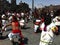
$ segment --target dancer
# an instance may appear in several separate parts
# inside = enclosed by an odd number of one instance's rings
[[[55,24],[51,22],[51,18],[48,14],[46,17],[45,15],[44,21],[41,25],[40,28],[42,29],[40,41],[39,45],[47,45],[52,44],[54,37],[54,33],[56,30],[56,33],[58,29]]]
[[[12,16],[12,22],[8,24],[4,27],[4,29],[8,26],[12,26],[12,30],[9,34],[8,36],[11,41],[13,42],[14,40],[13,41],[13,36],[17,36],[16,35],[19,37],[19,41],[20,45],[22,42],[21,41],[23,39],[23,35],[22,35],[20,27],[17,19],[16,16]],[[21,39],[21,40],[20,40],[20,39]]]

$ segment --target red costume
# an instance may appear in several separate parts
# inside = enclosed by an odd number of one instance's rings
[[[19,33],[21,38],[23,38],[23,36],[20,29],[15,29],[17,30],[12,30],[12,33]],[[19,23],[17,22],[13,22],[16,24],[14,26],[18,27],[19,25]],[[23,41],[22,43],[21,41],[21,45],[24,45]]]

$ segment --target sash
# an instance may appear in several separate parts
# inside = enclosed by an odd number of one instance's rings
[[[44,31],[48,31],[46,29],[47,26],[45,24]]]

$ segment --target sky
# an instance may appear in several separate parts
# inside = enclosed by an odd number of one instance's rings
[[[50,4],[55,5],[60,5],[60,0],[34,0],[34,7],[35,7],[39,8],[37,7],[49,6]],[[22,0],[22,2],[24,2],[28,4],[31,9],[32,5],[32,0]],[[21,0],[16,0],[16,3],[19,4]],[[9,1],[11,0],[7,0]]]

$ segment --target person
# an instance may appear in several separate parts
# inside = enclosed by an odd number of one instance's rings
[[[8,21],[11,22],[12,20],[12,16],[16,16],[15,15],[13,12],[10,16],[9,14]]]
[[[5,27],[3,26],[7,24],[7,22],[5,14],[2,14],[2,18],[1,16],[2,20],[1,18],[2,22],[2,29]],[[8,28],[5,28],[5,32],[7,29]]]
[[[24,12],[21,12],[21,18],[25,19],[25,15]]]
[[[37,33],[39,27],[41,22],[40,18],[39,18],[35,20],[34,25],[34,32]]]
[[[21,29],[19,27],[19,23],[16,17],[17,16],[12,16],[12,22],[6,25],[3,30],[8,26],[12,26],[12,30],[8,35],[9,39],[13,42],[14,40],[13,41],[13,36],[16,36],[16,34],[19,38],[19,43],[21,44],[20,40],[21,41],[20,39],[23,39],[23,34],[22,36]]]
[[[25,21],[22,17],[19,22],[19,23],[21,27],[21,28],[25,28]]]
[[[52,21],[53,21],[58,28],[58,34],[60,34],[60,9],[55,12],[55,16]]]
[[[44,22],[40,25],[41,31],[42,29],[41,36],[40,40],[39,45],[47,45],[52,44],[54,37],[54,32],[57,32],[58,29],[55,24],[51,22],[51,17],[48,15],[47,14],[44,18]]]
[[[1,36],[0,37],[2,37],[2,19],[0,15],[0,34]]]

